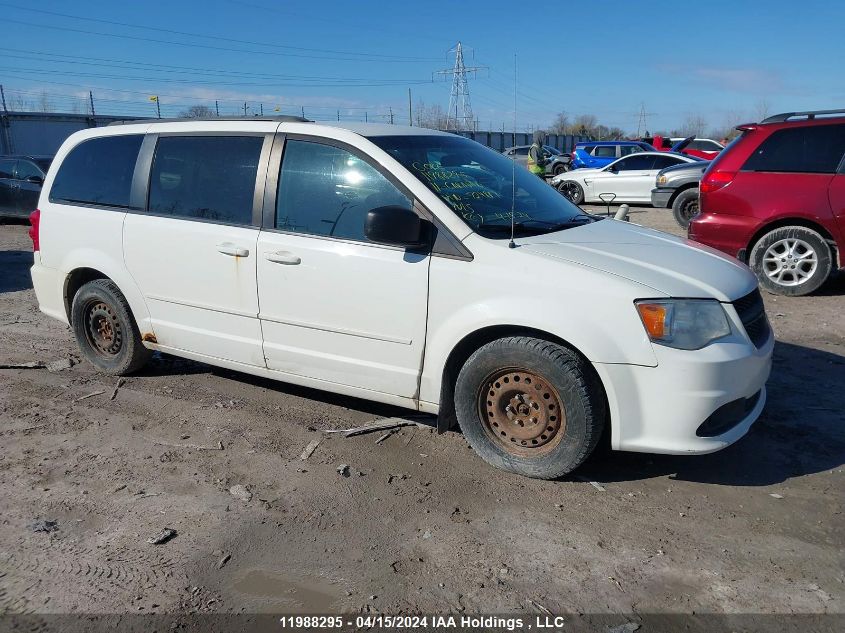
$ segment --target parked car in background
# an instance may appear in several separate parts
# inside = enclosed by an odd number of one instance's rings
[[[845,110],[781,113],[757,123],[738,126],[741,133],[711,164],[700,182],[700,212],[689,224],[689,237],[747,262],[757,275],[763,288],[773,293],[794,296],[806,295],[819,288],[836,268],[845,265]]]
[[[606,429],[611,449],[680,454],[714,452],[743,437],[763,410],[774,342],[753,273],[738,262],[689,246],[687,240],[586,214],[542,181],[501,154],[461,136],[400,125],[314,123],[295,118],[215,119],[129,123],[75,132],[62,144],[31,219],[34,259],[31,274],[40,310],[70,326],[84,357],[102,373],[123,375],[140,369],[155,350],[254,375],[435,414],[440,432],[458,423],[469,444],[490,464],[531,477],[556,478],[574,469],[592,453]],[[514,292],[543,302],[514,300]]]
[[[619,158],[634,153],[650,151],[655,151],[654,147],[647,143],[639,141],[588,141],[577,143],[572,154],[571,165],[572,169],[589,168],[601,168]]]
[[[646,142],[653,144],[657,150],[679,152],[707,160],[711,160],[721,152],[724,148],[722,144],[711,139],[704,139],[693,136],[687,137],[663,137],[657,134],[656,136],[642,139]]]
[[[41,188],[52,160],[50,156],[19,155],[21,156],[0,156],[0,217],[28,217],[31,212],[36,209]]]
[[[653,206],[657,208],[671,208],[675,219],[682,228],[687,228],[691,219],[698,213],[699,184],[704,172],[709,165],[709,161],[698,161],[676,165],[665,168],[658,173],[656,178],[655,187],[651,192],[651,201]]]
[[[561,193],[575,204],[601,202],[600,194],[615,194],[614,202],[641,203],[649,203],[658,172],[667,167],[700,161],[700,159],[684,155],[652,151],[635,153],[619,159],[600,169],[578,169],[558,176],[552,179],[551,184]]]
[[[546,154],[548,162],[545,167],[546,175],[557,175],[570,169],[571,154],[562,152],[555,147],[544,145],[543,148]],[[502,153],[510,158],[514,158],[517,162],[527,168],[528,152],[531,146],[529,145],[523,145],[505,149]]]

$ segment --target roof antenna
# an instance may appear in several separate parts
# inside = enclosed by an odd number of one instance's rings
[[[508,247],[512,249],[516,247],[514,240],[515,228],[515,187],[516,157],[512,157],[512,194],[511,217],[511,235]],[[515,135],[517,122],[517,92],[518,94],[517,72],[518,68],[517,63],[517,55],[515,52],[514,57],[514,105],[513,130]]]

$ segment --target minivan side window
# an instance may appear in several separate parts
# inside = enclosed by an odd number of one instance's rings
[[[748,158],[742,169],[749,171],[816,173],[834,173],[845,153],[845,125],[821,125],[781,129],[771,134]]]
[[[598,157],[616,157],[616,146],[597,146],[593,152],[593,156]]]
[[[126,208],[130,207],[130,194],[132,181],[139,150],[144,137],[139,134],[98,137],[84,141],[74,147],[62,161],[51,188],[49,196],[50,201],[88,204]]]
[[[364,226],[367,213],[374,208],[394,205],[412,209],[414,203],[375,168],[358,156],[341,148],[309,141],[289,140],[285,143],[279,182],[275,226],[278,230],[362,241],[366,241]]]
[[[253,205],[259,159],[264,140],[263,136],[163,136],[159,137],[151,169],[148,208],[149,213],[232,224],[249,225],[253,223]]]

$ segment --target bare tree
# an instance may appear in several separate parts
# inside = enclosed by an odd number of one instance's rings
[[[760,99],[754,104],[753,111],[753,116],[756,121],[761,121],[768,117],[770,113],[770,106],[769,102],[765,99]]]
[[[556,115],[555,119],[549,129],[549,132],[553,134],[568,134],[570,127],[568,115],[564,110]]]
[[[574,122],[571,129],[571,133],[591,136],[595,136],[596,129],[598,126],[598,120],[595,115],[587,114],[582,114],[575,117]]]
[[[419,100],[416,107],[415,111],[417,126],[433,129],[445,129],[447,124],[447,117],[442,107],[438,104],[427,105],[421,100]]]
[[[39,107],[40,111],[45,113],[52,111],[52,104],[46,92],[42,92],[39,98]]]
[[[679,130],[682,136],[703,136],[707,127],[707,122],[703,116],[697,114],[695,115],[691,115],[687,117]]]
[[[209,118],[215,116],[215,111],[204,105],[195,105],[190,107],[186,110],[181,112],[180,116],[184,118]]]

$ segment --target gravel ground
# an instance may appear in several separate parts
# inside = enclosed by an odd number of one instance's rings
[[[412,612],[620,614],[622,623],[648,613],[845,613],[845,563],[842,506],[845,499],[843,385],[845,381],[845,274],[814,296],[796,299],[765,297],[778,342],[767,408],[747,437],[719,454],[681,457],[605,452],[590,459],[572,478],[557,482],[533,481],[489,468],[470,450],[459,432],[436,436],[429,416],[377,443],[380,433],[347,438],[321,433],[410,412],[256,378],[160,355],[144,372],[117,383],[82,362],[65,369],[0,369],[0,614],[121,613]],[[0,225],[0,363],[79,360],[70,330],[38,312],[28,273],[32,251],[24,225]],[[669,211],[638,208],[632,221],[678,233]],[[177,535],[157,546],[147,541],[166,527]],[[299,457],[313,440],[322,440],[309,459]],[[348,478],[337,471],[347,463]]]

